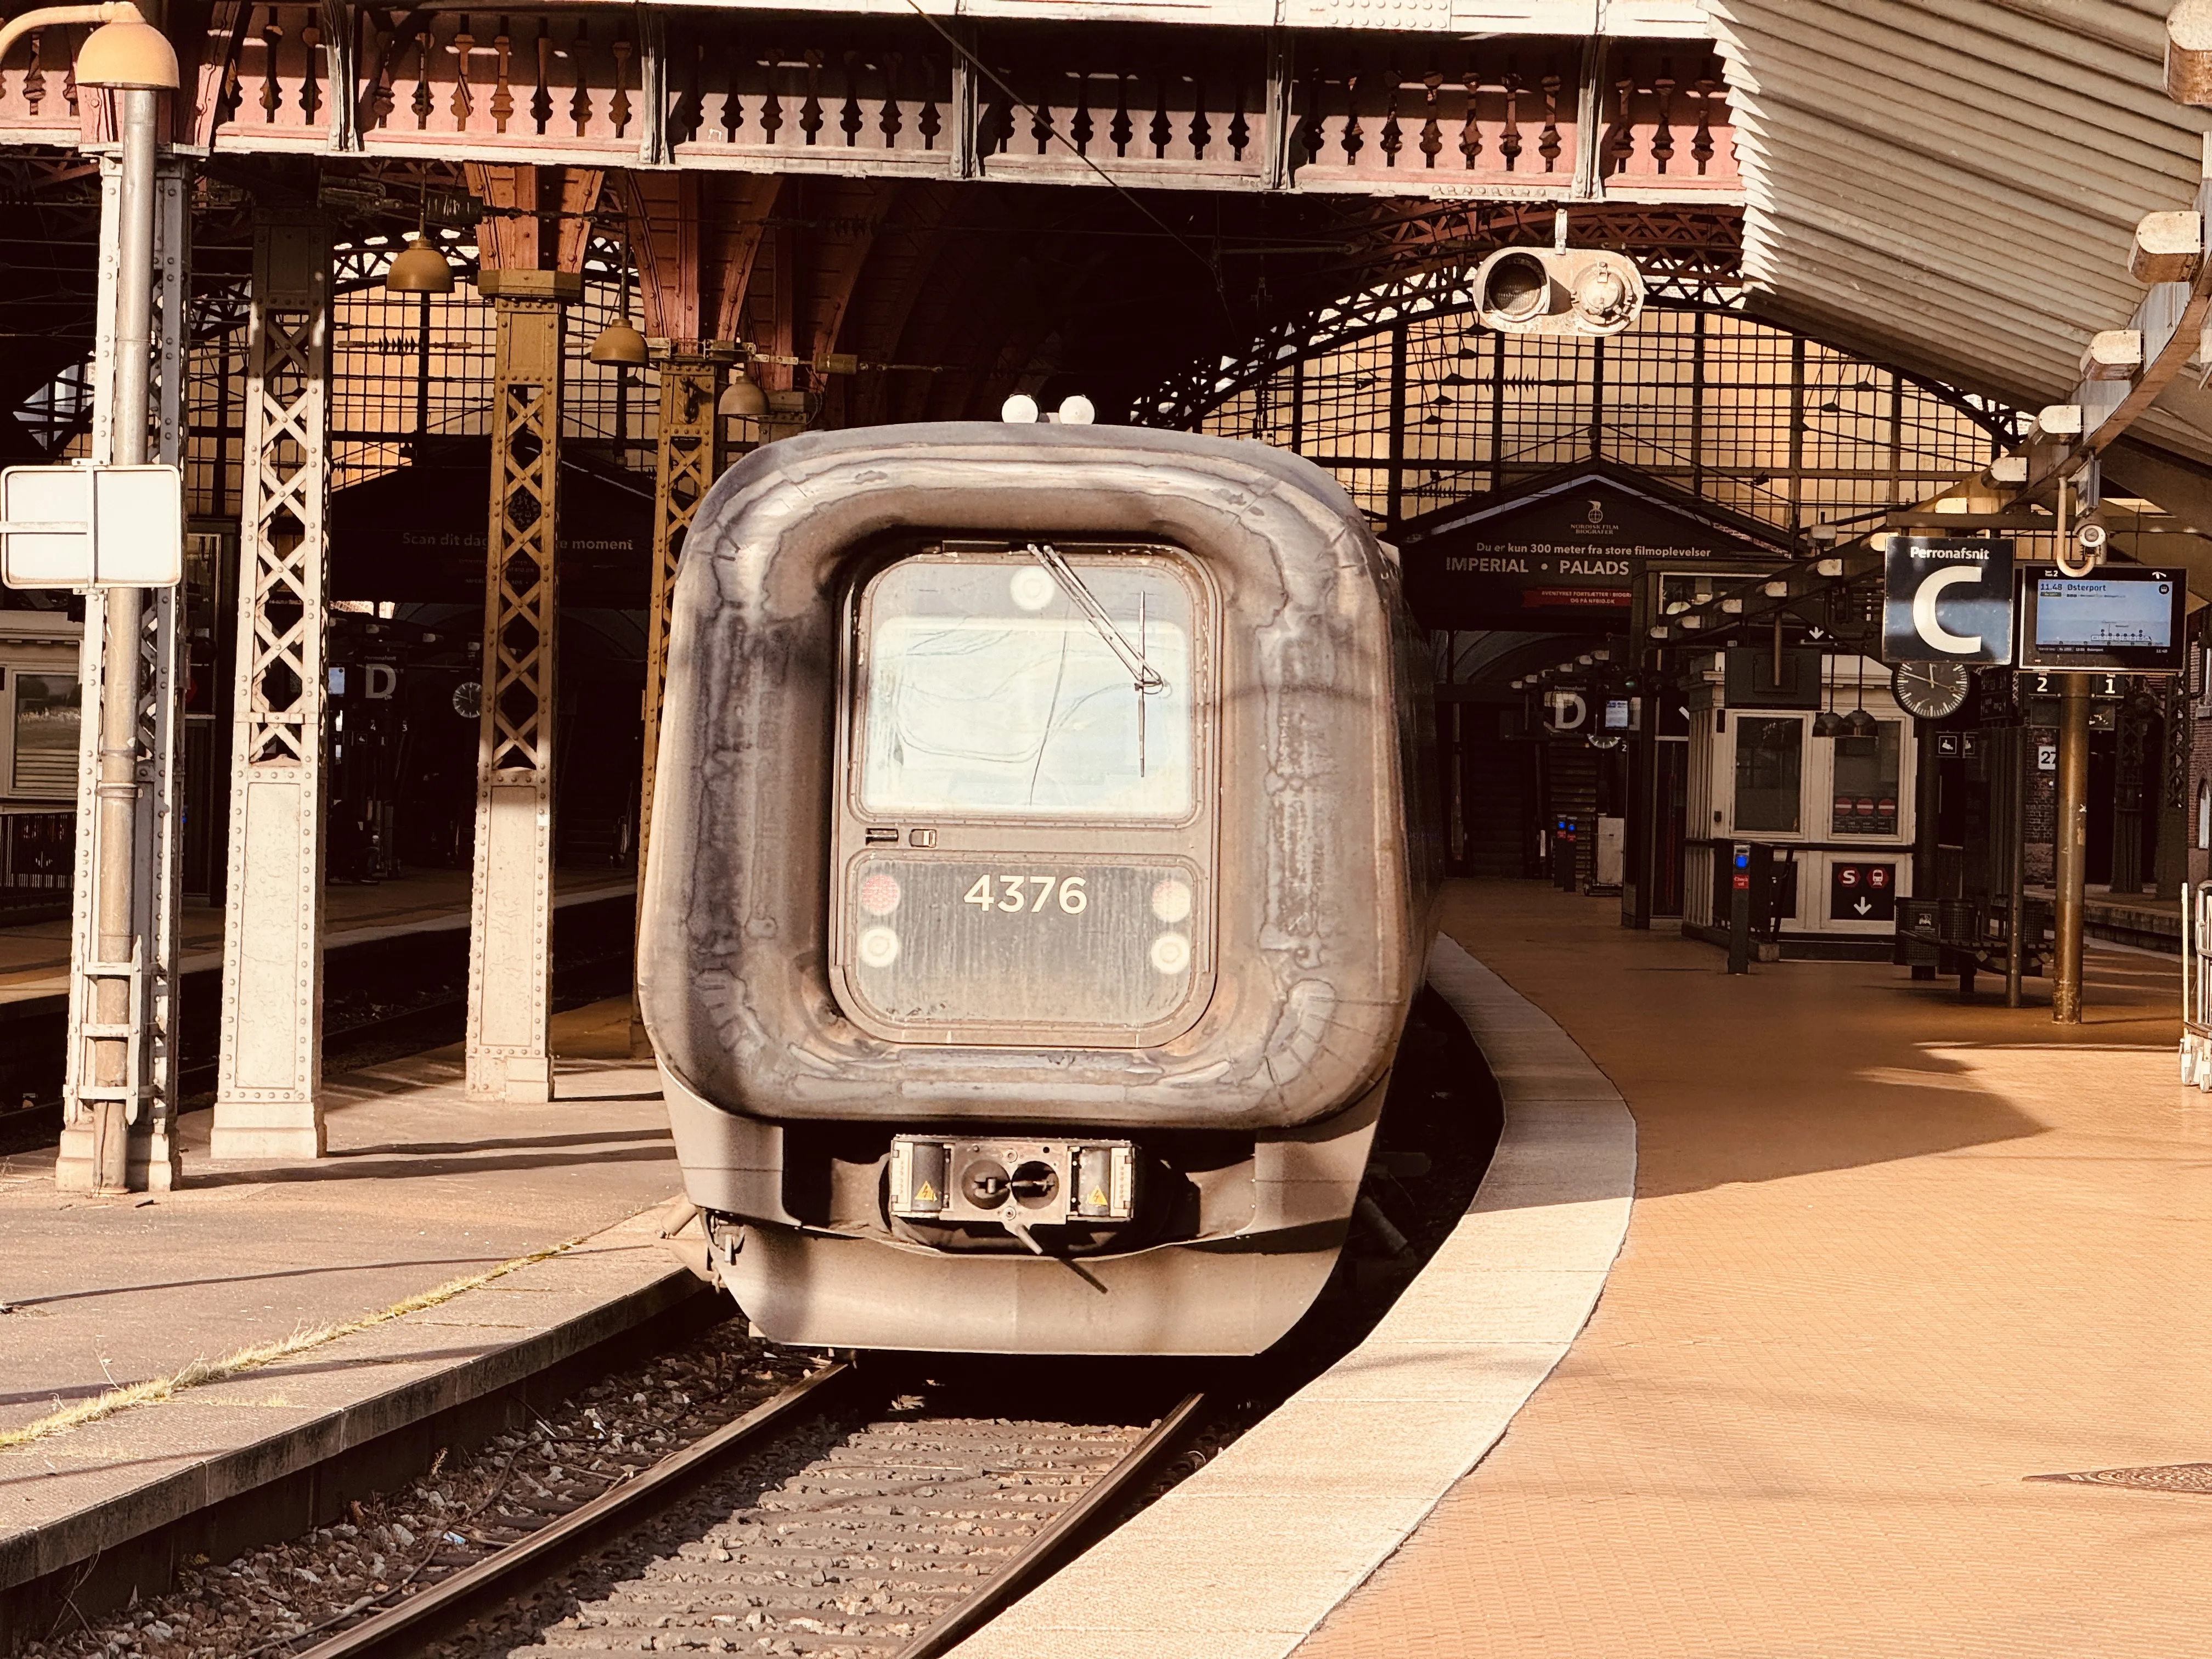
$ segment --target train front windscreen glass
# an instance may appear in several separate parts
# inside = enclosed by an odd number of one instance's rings
[[[1194,801],[1193,595],[1164,565],[1078,556],[1058,572],[1046,564],[913,558],[888,569],[871,587],[860,799],[869,813],[1102,820],[1182,820]]]

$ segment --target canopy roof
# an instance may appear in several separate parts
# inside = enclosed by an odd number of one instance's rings
[[[1738,155],[1747,191],[1743,264],[1755,309],[1852,348],[2030,410],[2069,398],[2089,334],[2124,325],[2144,294],[2126,269],[2133,230],[2142,215],[2194,205],[2209,112],[2173,103],[2162,79],[2166,0],[1706,0],[1736,108]],[[2212,402],[2189,375],[2170,390],[2134,435],[2201,461],[2212,461]]]

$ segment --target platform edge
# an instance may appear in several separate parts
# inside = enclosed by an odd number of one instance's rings
[[[1029,1659],[1079,1635],[1089,1659],[1278,1659],[1291,1653],[1399,1550],[1455,1485],[1478,1468],[1589,1322],[1627,1231],[1636,1180],[1636,1123],[1616,1088],[1559,1025],[1449,937],[1439,937],[1429,961],[1429,982],[1465,1022],[1498,1080],[1504,1123],[1491,1166],[1461,1223],[1370,1337],[1181,1486],[954,1652],[953,1659]],[[1468,1276],[1487,1278],[1492,1295],[1468,1297]]]

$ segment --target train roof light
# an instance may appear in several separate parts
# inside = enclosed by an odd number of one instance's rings
[[[1034,398],[1026,394],[1018,392],[1007,398],[1001,407],[1000,416],[1002,422],[1009,423],[1036,423],[1039,418],[1039,406]]]

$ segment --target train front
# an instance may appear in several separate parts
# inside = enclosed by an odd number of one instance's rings
[[[713,1266],[760,1332],[780,1341],[844,1347],[1048,1353],[1250,1354],[1268,1346],[1309,1307],[1336,1261],[1432,925],[1424,844],[1407,808],[1419,709],[1396,574],[1340,489],[1307,463],[1255,444],[1130,428],[961,423],[802,435],[752,454],[719,481],[695,519],[677,585],[640,943],[639,987],[690,1197],[704,1212]]]

